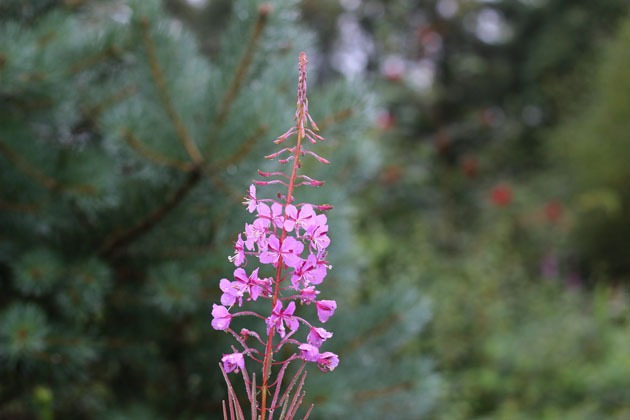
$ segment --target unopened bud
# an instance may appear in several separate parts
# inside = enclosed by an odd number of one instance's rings
[[[248,329],[244,328],[240,330],[240,335],[243,340],[247,339],[250,334],[250,331]]]
[[[331,210],[335,207],[333,205],[325,204],[321,205],[316,206],[317,209],[321,211],[326,211]]]

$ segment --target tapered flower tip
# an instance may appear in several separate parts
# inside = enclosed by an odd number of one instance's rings
[[[328,204],[324,204],[322,205],[316,206],[317,209],[321,211],[326,211],[331,210],[335,207],[333,206]]]
[[[272,7],[271,5],[267,3],[264,3],[259,6],[259,12],[260,16],[264,17],[268,16],[271,12],[272,11]]]
[[[305,67],[308,62],[308,60],[305,52],[301,51],[299,57],[299,64]]]

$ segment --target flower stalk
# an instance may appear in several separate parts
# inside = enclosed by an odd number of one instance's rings
[[[315,308],[319,321],[325,323],[336,310],[335,300],[319,300],[317,286],[322,283],[331,266],[326,262],[327,248],[330,243],[326,214],[319,213],[333,208],[328,204],[295,203],[294,191],[301,186],[322,186],[323,182],[298,173],[301,166],[301,157],[311,155],[324,164],[329,162],[304,147],[304,139],[314,144],[325,139],[314,132],[319,130],[308,112],[306,76],[307,56],[302,52],[299,58],[299,74],[295,125],[275,140],[278,145],[295,136],[296,141],[294,147],[287,147],[265,158],[275,159],[286,153],[290,157],[277,160],[281,164],[291,164],[289,173],[257,171],[266,181],[254,180],[244,203],[250,213],[257,213],[252,224],[245,223],[245,231],[239,234],[234,245],[235,254],[228,259],[235,264],[234,281],[223,279],[219,283],[222,291],[221,304],[213,307],[213,328],[226,331],[234,336],[243,349],[223,356],[221,368],[228,386],[228,405],[231,415],[245,419],[228,376],[230,372],[241,371],[251,408],[252,420],[272,420],[274,411],[282,407],[280,420],[294,420],[305,394],[302,390],[307,375],[303,368],[307,362],[316,363],[322,371],[332,371],[338,364],[338,356],[330,352],[320,352],[323,343],[334,335],[321,327],[315,327],[304,318],[296,314],[296,302]],[[264,320],[264,331],[244,329],[238,334],[230,328],[231,319],[243,316]],[[270,311],[266,316],[251,311],[229,312],[236,305],[241,308],[243,301],[255,301],[259,298],[270,300]],[[279,195],[279,200],[257,197],[256,185],[265,186],[280,183],[287,188],[285,196]],[[299,359],[304,361],[278,401],[285,372],[291,362]],[[256,385],[254,373],[250,379],[245,366],[245,359],[261,364],[262,385]],[[287,346],[294,348],[294,353],[282,361],[274,361],[274,356]],[[248,274],[245,268],[249,258],[257,258],[261,265]],[[259,270],[265,271],[265,266],[271,266],[273,277],[259,278]],[[308,328],[305,343],[298,338],[300,324]],[[291,398],[290,392],[297,382],[297,389]],[[310,416],[311,406],[303,419]],[[274,367],[279,367],[274,380]],[[273,394],[270,405],[267,398]]]

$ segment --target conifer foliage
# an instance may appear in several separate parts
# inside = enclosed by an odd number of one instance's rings
[[[295,56],[312,43],[310,34],[299,26],[294,1],[235,1],[217,53],[208,59],[199,53],[194,37],[177,21],[166,16],[157,0],[113,1],[8,1],[0,4],[0,287],[0,417],[5,418],[101,418],[219,418],[224,387],[215,362],[228,341],[211,333],[211,303],[219,298],[217,277],[231,265],[223,253],[242,221],[236,209],[255,169],[272,170],[272,163],[262,167],[258,158],[273,149],[265,139],[283,128],[294,109]],[[336,159],[330,166],[308,168],[313,177],[344,181],[307,197],[314,202],[335,202],[338,217],[329,221],[335,239],[333,264],[340,263],[328,281],[338,299],[350,302],[358,291],[356,265],[348,264],[356,254],[346,197],[372,173],[378,164],[374,146],[363,134],[362,121],[370,108],[359,85],[338,84],[318,89],[311,111],[319,117],[319,126],[327,139],[319,151]],[[338,378],[338,386],[358,392],[370,383],[350,376]],[[360,355],[360,341],[347,357],[349,367]],[[331,413],[324,390],[319,415]],[[385,351],[382,360],[396,364],[396,354]],[[368,327],[361,332],[372,339],[381,333]],[[380,315],[385,319],[399,309],[388,307]],[[415,332],[411,330],[398,339],[409,340]],[[355,333],[349,319],[348,339]]]

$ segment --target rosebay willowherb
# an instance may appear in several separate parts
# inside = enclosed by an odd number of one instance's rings
[[[306,376],[304,367],[307,362],[316,363],[322,371],[332,371],[339,363],[338,355],[321,350],[323,343],[334,334],[321,327],[317,327],[296,313],[296,300],[308,309],[314,308],[320,322],[325,323],[333,314],[336,308],[335,300],[319,300],[317,286],[321,284],[331,266],[326,262],[327,248],[330,244],[326,215],[321,213],[333,208],[327,204],[295,203],[294,188],[301,186],[322,186],[323,182],[298,173],[301,158],[308,154],[326,165],[330,162],[305,147],[305,143],[315,144],[325,139],[316,133],[319,129],[309,114],[308,107],[306,75],[307,57],[303,51],[299,57],[299,75],[295,125],[274,141],[277,145],[295,139],[295,146],[284,148],[266,157],[289,167],[288,173],[257,171],[264,180],[254,180],[244,203],[250,213],[255,214],[254,222],[245,224],[245,231],[238,234],[234,247],[235,253],[228,259],[235,264],[234,280],[225,279],[220,280],[221,305],[214,304],[212,326],[218,330],[223,330],[234,336],[241,348],[223,356],[221,368],[228,386],[228,408],[223,401],[224,419],[246,419],[228,375],[229,372],[242,373],[251,411],[251,419],[272,420],[275,411],[280,411],[280,420],[294,420],[304,396],[302,389]],[[239,334],[229,327],[232,319],[241,316],[252,317],[259,325],[259,331],[242,328]],[[286,194],[278,194],[277,199],[259,197],[255,186],[278,184],[286,187]],[[239,311],[245,301],[256,301],[263,298],[269,301],[269,312],[262,314],[252,311]],[[303,362],[287,386],[282,390],[285,371],[291,362],[297,360]],[[246,367],[246,358],[260,364],[262,380],[257,385],[255,373],[249,374]],[[306,343],[295,339],[301,324],[307,328]],[[263,278],[259,277],[259,270],[266,266],[275,275]],[[253,260],[260,264],[255,268],[246,267]],[[302,419],[307,419],[312,409],[312,404]],[[288,346],[295,349],[287,354]]]

